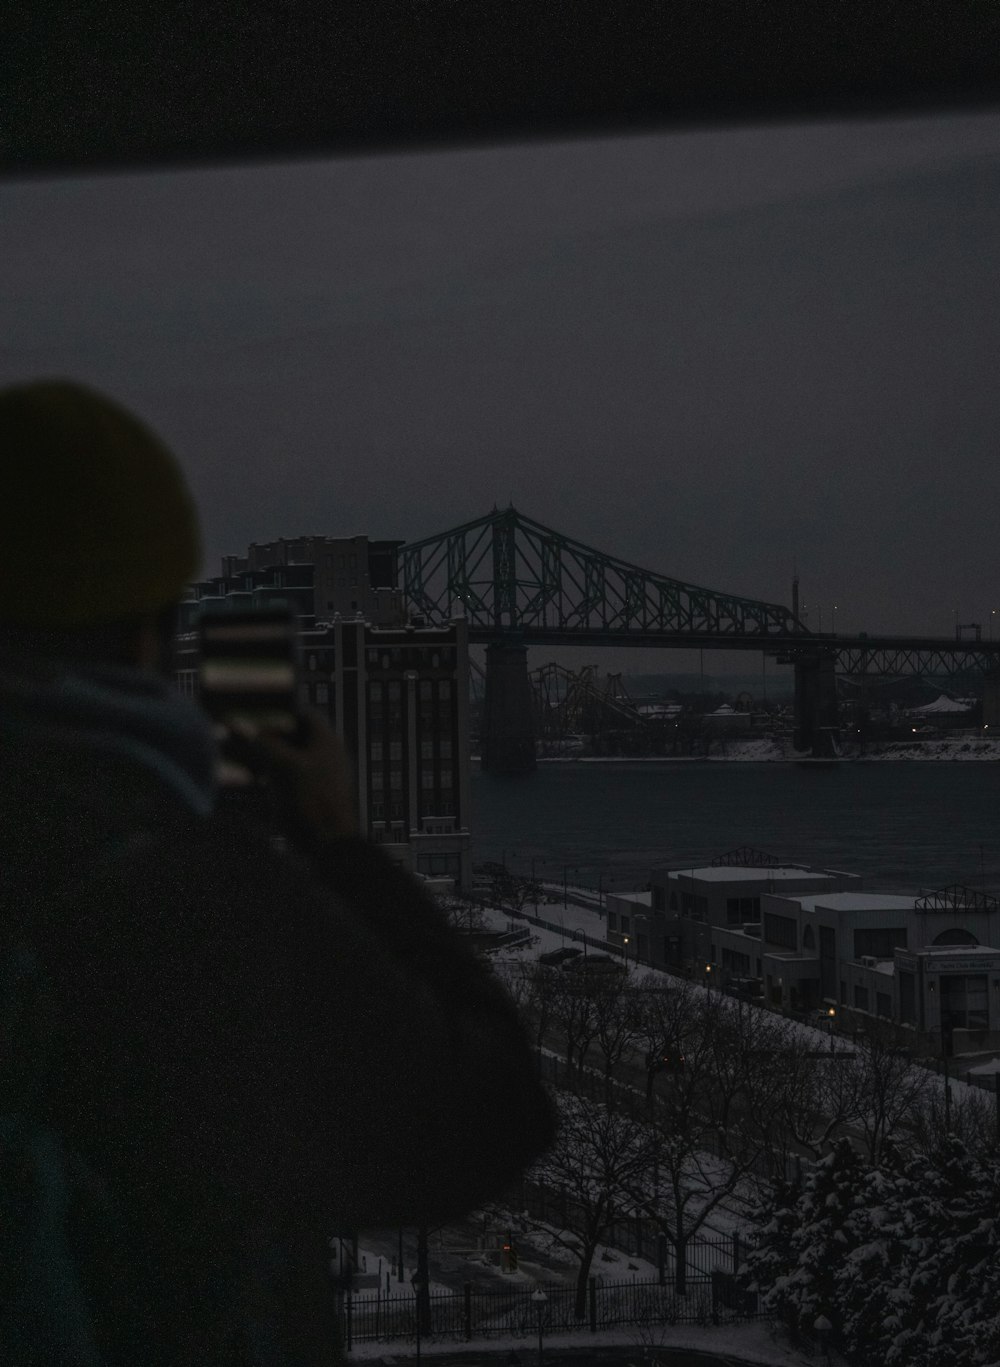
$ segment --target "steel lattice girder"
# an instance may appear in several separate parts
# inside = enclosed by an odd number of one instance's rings
[[[542,630],[599,632],[608,636],[659,633],[692,633],[743,638],[800,635],[805,631],[785,606],[720,593],[666,577],[590,548],[522,515],[512,507],[402,548],[403,588],[415,610],[435,620],[448,620],[462,603],[471,629],[497,631]]]
[[[835,646],[837,674],[862,676],[868,674],[882,677],[900,675],[956,678],[971,675],[987,675],[1000,670],[1000,642],[995,646],[957,642],[953,645],[904,644],[853,644]]]

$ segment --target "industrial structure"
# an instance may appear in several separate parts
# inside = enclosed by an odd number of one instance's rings
[[[429,621],[445,621],[461,613],[468,623],[469,641],[486,645],[486,680],[481,737],[482,765],[496,772],[525,772],[534,766],[536,736],[527,658],[529,645],[617,646],[758,651],[793,666],[795,679],[795,747],[819,756],[831,753],[838,729],[837,674],[861,680],[888,675],[915,674],[965,681],[984,678],[988,709],[1000,704],[1000,642],[983,642],[977,628],[959,628],[955,640],[810,632],[792,608],[722,593],[669,578],[594,549],[530,519],[511,507],[401,548],[402,588],[411,609]]]

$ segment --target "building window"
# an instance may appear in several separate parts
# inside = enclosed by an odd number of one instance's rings
[[[432,759],[434,751],[433,741],[425,739],[421,741],[420,751],[421,750],[421,759]]]
[[[440,786],[443,788],[451,788],[453,785],[453,776],[451,767],[447,765],[442,765],[440,771]]]
[[[310,671],[315,671],[317,668],[317,657],[315,653],[308,655],[308,662],[307,666]]]
[[[401,761],[402,757],[402,740],[394,740],[389,742],[389,755],[390,761]]]
[[[727,923],[736,925],[760,920],[760,897],[737,897],[727,899],[726,904]]]
[[[609,910],[607,913],[607,925],[609,930],[617,930],[617,914],[614,912]]]
[[[907,948],[907,937],[905,928],[893,928],[891,929],[855,929],[854,934],[854,956],[857,960],[864,955],[886,960],[892,959],[894,947]]]
[[[381,682],[372,682],[370,685],[370,697],[371,701],[381,703],[383,699],[383,686]]]
[[[388,698],[390,702],[399,702],[401,699],[401,683],[397,680],[393,680],[388,683]]]
[[[623,914],[620,917],[620,929],[622,933],[628,933],[630,929],[630,918]]]
[[[373,762],[381,762],[383,758],[383,744],[379,741],[372,741],[370,747],[370,757]]]
[[[867,988],[856,984],[854,987],[854,1007],[860,1010],[867,1011],[869,1003],[869,996]]]
[[[708,904],[707,896],[700,895],[684,891],[681,896],[682,914],[693,920],[702,921],[707,920]]]
[[[394,794],[402,792],[402,773],[400,768],[392,768],[390,772],[390,788]]]
[[[318,705],[324,706],[328,705],[329,699],[329,686],[325,683],[317,683],[315,687],[316,701]]]
[[[380,768],[373,768],[371,772],[370,782],[373,790],[380,791],[384,789],[384,771]]]
[[[419,697],[421,701],[429,701],[432,696],[432,684],[430,680],[422,679],[419,685]]]
[[[427,769],[423,769],[421,775],[421,787],[426,790],[434,788],[434,775],[433,770]]]
[[[764,942],[795,950],[797,947],[797,927],[794,919],[767,912],[764,917]]]
[[[440,755],[442,759],[452,759],[452,742],[450,737],[441,737],[439,743]]]
[[[721,965],[724,972],[736,977],[749,977],[751,966],[750,956],[727,948],[723,946],[721,954]]]
[[[913,973],[901,971],[899,975],[899,985],[900,1019],[902,1023],[916,1024],[916,1003],[915,980]]]

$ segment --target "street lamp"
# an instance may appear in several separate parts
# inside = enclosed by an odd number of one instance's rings
[[[712,963],[706,963],[705,968],[705,982],[706,990],[710,992],[711,990],[711,983]]]
[[[539,1288],[531,1294],[531,1302],[536,1306],[538,1326],[538,1366],[542,1367],[543,1361],[543,1327],[545,1310],[548,1300],[546,1293]]]
[[[624,961],[626,969],[628,964],[628,954],[629,936],[625,935],[623,938]]]

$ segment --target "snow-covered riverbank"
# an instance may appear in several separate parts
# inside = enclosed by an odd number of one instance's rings
[[[794,750],[790,742],[767,738],[755,739],[732,739],[715,742],[710,755],[662,756],[590,756],[583,754],[563,756],[539,756],[538,764],[597,764],[630,762],[676,764],[715,762],[800,762],[810,757]],[[1000,740],[963,737],[947,739],[887,742],[868,745],[863,755],[855,744],[842,744],[840,759],[866,763],[886,761],[900,762],[923,761],[1000,761]]]

